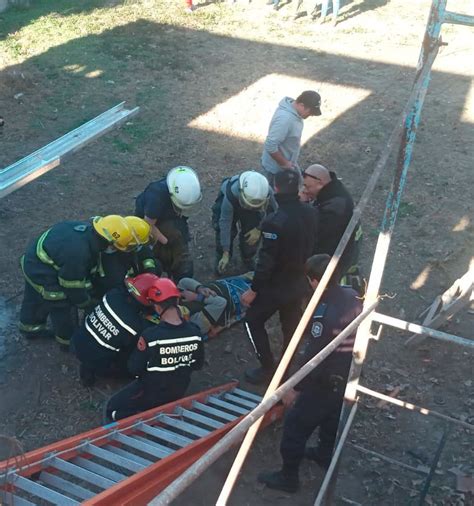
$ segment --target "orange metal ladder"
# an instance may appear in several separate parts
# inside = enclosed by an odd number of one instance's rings
[[[61,506],[80,504],[91,505],[128,505],[139,506],[148,502],[202,455],[261,401],[261,397],[238,388],[238,383],[232,382],[81,434],[28,453],[22,457],[0,462],[0,504],[23,506],[56,504]],[[281,416],[282,408],[276,407],[264,418],[267,424]]]

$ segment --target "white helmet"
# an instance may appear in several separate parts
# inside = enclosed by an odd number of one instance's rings
[[[249,209],[260,209],[267,203],[270,190],[267,178],[261,174],[253,170],[249,170],[242,173],[239,178],[239,185],[240,189],[239,196],[239,201],[242,207]]]
[[[179,166],[172,169],[168,172],[166,180],[170,197],[176,212],[183,216],[189,216],[197,204],[202,200],[202,196],[200,184],[197,174],[192,168],[185,166]]]

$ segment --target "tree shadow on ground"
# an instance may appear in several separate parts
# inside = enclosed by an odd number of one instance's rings
[[[0,14],[0,40],[6,39],[9,35],[14,33],[23,27],[28,25],[38,19],[49,14],[54,13],[59,17],[63,17],[82,13],[86,13],[96,9],[109,8],[123,3],[126,0],[111,0],[108,2],[103,2],[99,6],[97,0],[84,0],[80,1],[74,0],[43,0],[35,1],[30,7],[12,6]]]

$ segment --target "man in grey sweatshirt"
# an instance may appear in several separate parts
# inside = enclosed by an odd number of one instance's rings
[[[273,181],[275,174],[282,170],[298,168],[298,159],[300,150],[303,127],[303,120],[311,116],[317,116],[321,115],[321,97],[316,91],[308,90],[301,93],[296,100],[286,97],[281,100],[271,120],[267,137],[265,141],[261,162],[263,168],[271,186],[273,187]]]

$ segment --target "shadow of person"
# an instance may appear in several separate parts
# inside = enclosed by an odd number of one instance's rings
[[[377,9],[387,4],[390,0],[362,0],[356,1],[346,0],[348,1],[341,0],[341,8],[349,6],[347,10],[343,8],[343,13],[339,12],[338,19],[338,23],[342,22],[368,11]]]

